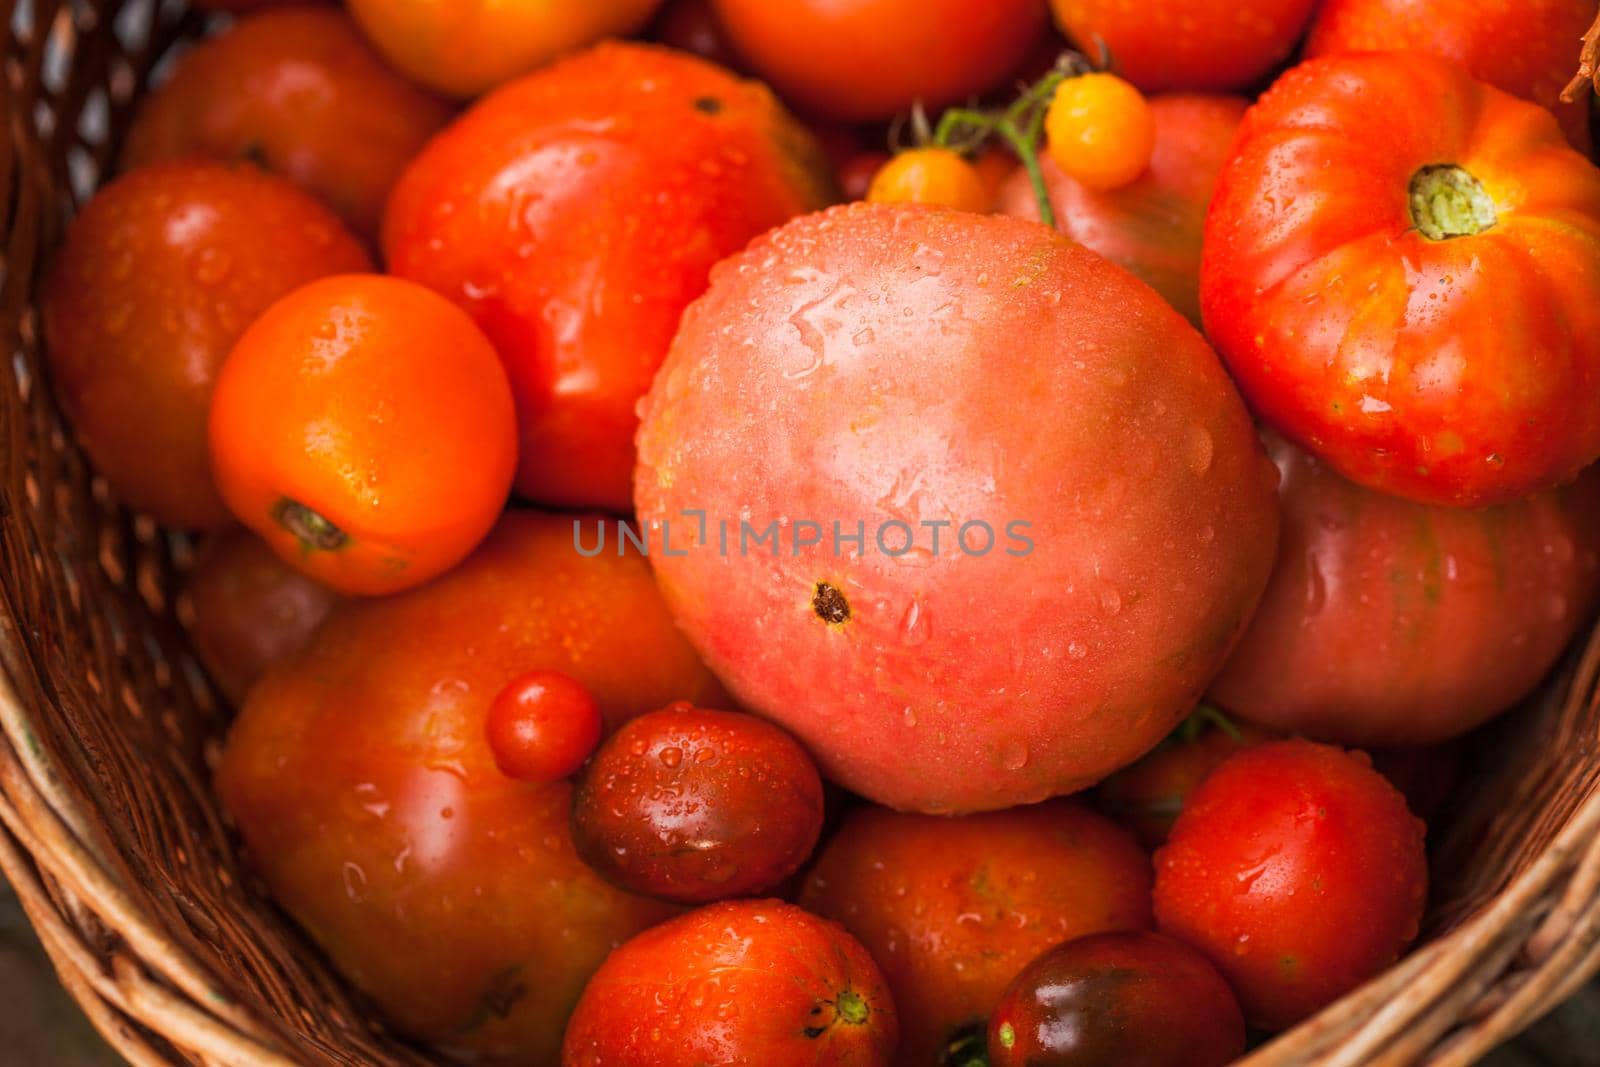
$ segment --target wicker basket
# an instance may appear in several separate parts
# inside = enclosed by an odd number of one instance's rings
[[[34,295],[39,273],[72,211],[104,173],[132,103],[155,62],[197,22],[171,0],[0,0],[6,43],[0,169],[5,257],[0,262],[0,332],[11,355],[0,386],[0,868],[18,893],[63,981],[102,1033],[134,1064],[421,1064],[427,1059],[383,1032],[244,872],[207,787],[223,725],[223,706],[184,644],[173,594],[189,545],[117,510],[86,466],[43,388]],[[1378,979],[1248,1058],[1249,1065],[1467,1064],[1532,1021],[1600,967],[1600,640],[1599,632],[1573,653],[1539,698],[1480,738],[1470,801],[1457,808],[1435,851],[1436,897],[1425,944]]]

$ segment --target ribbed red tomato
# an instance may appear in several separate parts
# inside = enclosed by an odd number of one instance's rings
[[[1486,85],[1448,62],[1414,54],[1368,54],[1311,60],[1284,76],[1247,115],[1232,161],[1223,172],[1206,226],[1201,298],[1206,328],[1257,413],[1360,485],[1426,502],[1468,507],[1506,502],[1571,479],[1600,452],[1600,229],[1600,171],[1569,146],[1550,112]]]

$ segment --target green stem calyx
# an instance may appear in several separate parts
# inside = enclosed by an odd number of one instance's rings
[[[335,551],[344,547],[349,543],[349,536],[341,529],[319,513],[296,501],[284,497],[273,509],[271,518],[299,540],[304,550]]]
[[[835,1005],[837,1016],[840,1020],[849,1025],[863,1025],[870,1015],[870,1008],[865,998],[852,990],[845,990],[838,995]]]
[[[1429,240],[1438,241],[1481,233],[1497,224],[1497,213],[1493,200],[1478,180],[1462,167],[1452,164],[1436,164],[1421,168],[1412,178],[1409,192],[1410,214],[1416,229]]]

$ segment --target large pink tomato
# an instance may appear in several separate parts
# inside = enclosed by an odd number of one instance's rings
[[[1361,488],[1274,434],[1267,443],[1282,472],[1283,527],[1278,563],[1254,620],[1210,692],[1214,700],[1244,718],[1284,731],[1345,744],[1380,746],[1430,744],[1465,732],[1520,700],[1540,681],[1590,610],[1600,589],[1600,471],[1591,468],[1574,485],[1495,508],[1468,510],[1417,504]]]
[[[1183,317],[1123,270],[1035,222],[902,205],[856,204],[793,221],[717,267],[708,294],[691,306],[643,410],[635,502],[654,539],[655,571],[680,624],[743,704],[790,727],[840,783],[895,808],[946,812],[999,808],[1084,788],[1154,745],[1191,707],[1247,621],[1269,573],[1277,526],[1275,475],[1217,358]]]

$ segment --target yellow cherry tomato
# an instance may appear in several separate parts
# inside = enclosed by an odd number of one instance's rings
[[[1059,86],[1046,114],[1045,129],[1049,154],[1062,171],[1090,189],[1102,191],[1120,188],[1138,179],[1148,167],[1154,146],[1155,126],[1148,102],[1136,87],[1114,74],[1096,72],[1069,79]]]
[[[867,200],[881,203],[915,203],[945,206],[962,210],[983,213],[992,210],[994,198],[975,166],[958,153],[944,147],[924,147],[899,153],[886,163],[875,175],[868,191]]]

